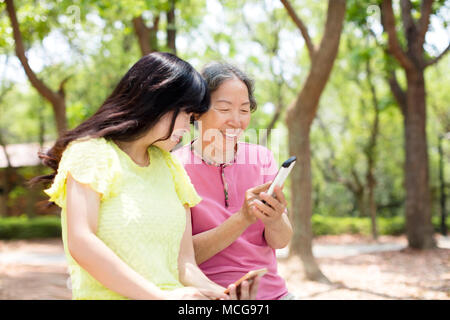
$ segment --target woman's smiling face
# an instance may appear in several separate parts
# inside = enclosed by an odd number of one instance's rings
[[[243,131],[248,127],[251,117],[248,89],[244,82],[236,78],[232,78],[222,83],[215,91],[211,93],[211,106],[210,110],[201,116],[198,120],[201,127],[201,132],[205,141],[211,141],[211,137],[214,136],[215,144],[224,148],[231,145],[234,147]]]

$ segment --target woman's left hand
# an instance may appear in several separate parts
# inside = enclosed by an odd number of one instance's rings
[[[201,293],[207,297],[212,300],[230,300],[230,296],[228,294],[224,293],[225,289],[225,288],[218,286],[217,287],[203,288],[197,288]]]
[[[259,195],[260,200],[257,199],[253,200],[251,207],[252,213],[258,218],[267,226],[277,222],[281,219],[282,215],[286,210],[287,202],[282,191],[281,187],[276,186],[274,189],[274,193],[277,197],[275,198],[262,191]],[[266,204],[264,204],[261,200],[265,200]]]

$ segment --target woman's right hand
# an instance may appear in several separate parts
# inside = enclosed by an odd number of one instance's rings
[[[239,213],[244,219],[248,224],[252,224],[258,220],[252,212],[253,200],[258,199],[259,199],[259,195],[260,193],[268,190],[272,182],[273,181],[270,181],[262,185],[256,186],[247,190],[245,194],[245,200],[239,212]]]
[[[165,299],[168,300],[210,300],[207,296],[203,295],[197,288],[193,287],[183,287],[171,291],[165,292]]]
[[[228,286],[230,298],[232,300],[256,300],[256,297],[261,276],[257,276],[251,281],[244,280],[239,286],[239,291],[235,284],[231,284]]]

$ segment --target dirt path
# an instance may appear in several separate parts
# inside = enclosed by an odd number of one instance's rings
[[[3,258],[0,262],[0,300],[42,299],[43,300],[66,299],[71,299],[71,292],[67,286],[68,274],[65,260],[57,262],[53,261],[45,264],[37,263],[16,263],[13,261],[4,261]],[[64,255],[61,239],[47,239],[49,240],[17,241],[0,241],[0,253],[10,256],[23,257],[31,254],[52,255]]]
[[[406,239],[402,237],[381,237],[377,244],[367,238],[350,235],[320,237],[314,240],[314,247],[318,262],[323,272],[333,282],[332,286],[304,280],[301,260],[297,257],[279,258],[279,273],[286,279],[288,289],[300,299],[443,299],[450,300],[450,252],[449,239],[437,236],[440,249],[421,251],[416,251],[408,249],[396,250],[406,246]],[[62,243],[58,238],[48,240],[22,241],[0,241],[0,300],[11,299],[71,299],[71,293],[67,286],[68,280],[67,267],[63,255]],[[395,251],[365,253],[375,248],[391,249]]]

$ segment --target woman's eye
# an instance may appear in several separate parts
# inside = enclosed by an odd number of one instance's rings
[[[250,111],[246,109],[241,109],[241,112],[243,113],[247,113]]]

